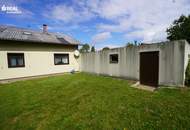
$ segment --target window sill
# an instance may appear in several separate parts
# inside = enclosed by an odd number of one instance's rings
[[[53,64],[56,65],[69,65],[69,63],[65,64]]]
[[[8,68],[25,68],[25,66],[8,66]]]

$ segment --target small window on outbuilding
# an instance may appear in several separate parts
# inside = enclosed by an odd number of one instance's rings
[[[110,63],[115,63],[116,65],[119,61],[118,54],[110,54],[110,58],[109,56],[110,60]]]
[[[64,65],[69,64],[69,54],[54,54],[54,64],[57,65]]]
[[[7,54],[8,62],[8,67],[10,68],[21,67],[25,67],[24,54],[25,53],[9,53]]]

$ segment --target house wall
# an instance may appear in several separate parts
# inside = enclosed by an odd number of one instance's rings
[[[93,53],[85,53],[81,54],[81,58],[80,67],[81,71],[111,76],[124,77],[128,79],[139,80],[139,69],[140,71],[139,58],[140,52],[155,51],[159,51],[159,85],[174,85],[183,86],[184,84],[185,62],[185,49],[187,45],[187,41],[179,40],[181,41],[167,42],[163,43],[147,44],[142,45],[137,47],[137,46],[118,48],[113,49],[104,51],[100,51]],[[109,61],[109,55],[113,53],[118,53],[119,55],[119,63],[117,64],[110,64]]]
[[[80,70],[79,69],[78,58],[77,60],[74,56],[74,52],[77,48],[77,46],[70,46],[56,45],[39,43],[35,43],[9,42],[3,41],[5,42],[0,41],[0,80],[15,78],[25,77],[32,76],[43,75],[57,73],[69,72],[74,69],[76,71]],[[7,53],[24,53],[25,63],[25,67],[17,68],[8,68]],[[68,53],[69,55],[69,65],[54,65],[54,53]]]

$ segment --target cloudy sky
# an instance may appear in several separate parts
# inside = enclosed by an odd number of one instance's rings
[[[72,36],[77,39],[83,43],[89,43],[97,48],[101,48],[105,46],[114,47],[120,46],[124,46],[128,42],[136,40],[142,42],[153,42],[162,41],[166,40],[166,28],[170,26],[173,21],[183,14],[186,15],[190,14],[190,0],[0,0],[0,24],[12,25],[20,27],[29,28],[36,30],[41,30],[41,25],[45,23],[49,26],[49,31],[54,32],[60,32]],[[8,6],[17,6],[22,13],[15,14],[11,13],[7,13],[2,10],[3,5]]]

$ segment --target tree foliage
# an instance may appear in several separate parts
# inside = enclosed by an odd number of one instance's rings
[[[134,42],[128,42],[126,45],[126,47],[137,46],[141,44],[141,43],[135,40]]]
[[[190,44],[190,15],[188,16],[186,16],[182,15],[181,17],[173,22],[172,26],[168,28],[166,32],[167,32],[168,36],[167,35],[167,39],[171,41],[173,40],[177,40],[184,39],[188,41]]]
[[[93,45],[91,48],[91,52],[95,52],[95,47]]]
[[[108,47],[105,47],[101,50],[104,51],[111,49]]]
[[[129,41],[126,45],[126,47],[130,47],[134,46],[134,44],[130,42]]]
[[[87,44],[84,44],[80,50],[81,53],[88,52],[89,52],[90,48],[89,44],[85,43]]]

